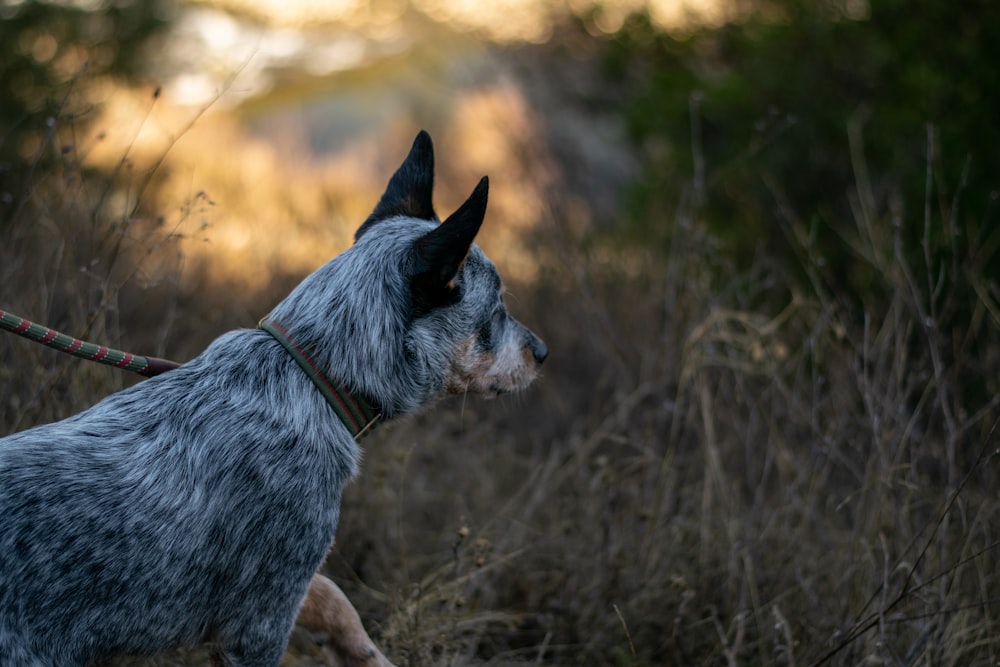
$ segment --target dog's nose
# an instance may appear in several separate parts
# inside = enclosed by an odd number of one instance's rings
[[[548,356],[547,346],[542,341],[532,334],[529,334],[529,339],[528,343],[534,358],[538,364],[542,364]]]

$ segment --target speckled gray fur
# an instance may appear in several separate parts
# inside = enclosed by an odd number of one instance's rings
[[[292,357],[266,331],[229,331],[188,364],[111,396],[79,415],[0,439],[0,666],[37,667],[84,665],[116,655],[156,653],[176,646],[213,642],[219,661],[239,667],[276,667],[310,579],[333,540],[343,487],[359,471],[360,448]],[[430,138],[422,133],[353,246],[305,279],[272,313],[325,370],[379,408],[386,419],[422,408],[444,392],[472,391],[493,395],[529,385],[546,354],[545,345],[504,311],[499,279],[489,259],[471,243],[486,207],[486,179],[462,209],[439,226],[430,203],[434,166]]]

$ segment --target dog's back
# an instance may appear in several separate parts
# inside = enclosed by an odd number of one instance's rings
[[[336,523],[340,491],[356,470],[358,453],[353,441],[334,431],[338,423],[309,417],[327,410],[322,398],[265,332],[242,330],[225,335],[194,362],[110,397],[82,415],[10,436],[0,443],[0,664],[84,664],[107,654],[148,653],[205,640],[252,646],[255,631],[272,644],[273,629],[253,627],[279,619],[290,628],[309,579],[330,543]],[[246,613],[246,600],[259,601],[258,619]],[[28,645],[35,656],[20,655]]]

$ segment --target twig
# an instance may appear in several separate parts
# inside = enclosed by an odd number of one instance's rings
[[[634,661],[637,659],[637,653],[628,629],[626,621],[620,609],[617,604],[612,604],[613,608],[621,624],[630,649],[630,653]]]

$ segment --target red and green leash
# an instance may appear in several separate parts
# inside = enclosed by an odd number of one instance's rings
[[[146,377],[151,377],[173,369],[181,365],[176,362],[155,357],[140,356],[77,339],[44,326],[32,322],[0,308],[0,328],[55,349],[77,357],[137,373]]]

